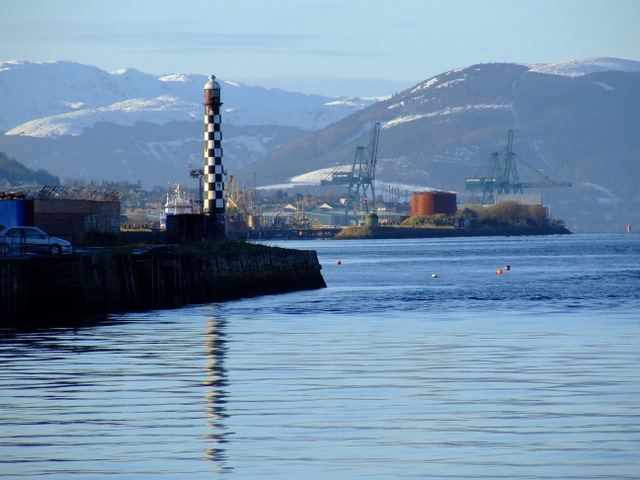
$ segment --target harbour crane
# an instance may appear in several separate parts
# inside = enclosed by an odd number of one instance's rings
[[[496,203],[496,194],[522,194],[524,188],[568,187],[572,184],[564,182],[556,182],[529,165],[526,165],[541,179],[536,182],[522,182],[519,177],[516,164],[516,154],[512,151],[514,130],[508,130],[505,145],[502,152],[492,152],[483,168],[485,175],[470,176],[465,179],[465,185],[467,190],[480,190],[483,194],[482,204],[491,204]]]
[[[198,178],[198,198],[196,201],[198,206],[197,211],[202,212],[203,201],[202,196],[203,186],[202,188],[202,183],[204,176],[204,170],[201,168],[197,168],[190,163],[189,166],[189,174],[191,178]]]
[[[321,186],[343,185],[348,187],[348,192],[345,204],[345,216],[348,223],[350,212],[364,211],[367,213],[376,211],[375,204],[375,192],[374,188],[376,163],[379,139],[380,123],[375,123],[371,131],[370,143],[366,146],[358,145],[352,153],[321,182]],[[352,159],[350,170],[344,170],[344,164],[348,159]]]

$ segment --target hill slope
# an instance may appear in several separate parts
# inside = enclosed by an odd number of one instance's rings
[[[203,144],[202,104],[206,75],[149,75],[131,68],[109,73],[95,67],[66,61],[35,63],[18,61],[0,63],[0,130],[5,132],[0,138],[0,148],[32,168],[45,168],[63,179],[82,178],[89,180],[127,180],[134,183],[140,180],[146,187],[188,180],[189,164],[201,165]],[[253,87],[230,81],[221,81],[225,140],[225,162],[228,169],[234,170],[263,157],[278,147],[309,132],[326,126],[375,101],[371,99],[330,98],[261,87]]]
[[[372,124],[382,123],[377,170],[378,192],[384,184],[413,190],[432,188],[457,191],[465,200],[464,177],[480,173],[491,152],[502,149],[506,130],[515,130],[514,150],[521,162],[520,173],[525,182],[537,178],[523,166],[528,163],[552,179],[572,182],[572,188],[543,190],[545,202],[553,207],[553,216],[563,218],[574,231],[622,231],[627,223],[640,225],[640,197],[636,194],[640,164],[639,105],[640,95],[640,62],[608,58],[595,58],[540,65],[482,64],[445,72],[383,101],[323,97],[223,82],[223,140],[225,168],[240,181],[262,185],[290,183],[293,177],[311,179],[316,184],[335,166],[348,163],[356,145],[367,145]],[[44,169],[66,182],[70,179],[140,181],[145,187],[195,181],[188,177],[189,165],[202,166],[202,88],[207,78],[203,75],[149,75],[131,69],[108,73],[90,66],[67,62],[0,62],[0,131],[0,149],[32,170]]]
[[[0,152],[0,193],[5,188],[11,189],[11,187],[26,185],[57,185],[60,183],[58,178],[43,170],[34,171],[29,169],[16,160],[7,156],[4,152]]]
[[[321,130],[294,141],[238,173],[240,179],[256,172],[259,184],[281,184],[299,175],[318,180],[329,168],[346,162],[356,145],[367,145],[372,123],[381,122],[377,175],[378,184],[403,184],[414,190],[429,188],[456,191],[465,197],[464,177],[479,174],[491,152],[502,150],[508,129],[515,130],[514,150],[520,161],[521,180],[535,182],[539,177],[527,164],[552,179],[571,182],[574,186],[564,189],[544,189],[544,202],[552,205],[554,216],[563,217],[575,231],[622,231],[627,223],[640,223],[640,198],[637,193],[640,170],[640,108],[640,73],[636,71],[618,71],[592,67],[592,63],[574,61],[572,70],[563,65],[564,74],[558,76],[550,67],[507,64],[481,64],[448,72],[429,79],[386,100],[365,108]],[[638,62],[629,62],[627,70],[640,70]]]

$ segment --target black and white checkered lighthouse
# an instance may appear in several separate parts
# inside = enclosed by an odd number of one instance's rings
[[[222,104],[220,90],[220,84],[215,80],[215,76],[211,75],[204,87],[204,100],[205,114],[204,119],[205,127],[204,138],[205,142],[204,151],[204,188],[203,211],[205,218],[205,238],[211,240],[226,239],[226,217],[225,212],[224,171],[222,161],[223,152],[221,144],[222,140],[220,108]]]

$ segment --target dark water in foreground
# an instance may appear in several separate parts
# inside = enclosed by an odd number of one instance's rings
[[[3,478],[92,479],[366,479],[478,479],[482,478],[539,479],[640,479],[640,235],[576,235],[559,237],[286,242],[283,247],[317,249],[328,289],[162,311],[109,317],[109,322],[75,332],[66,330],[26,334],[0,342],[0,474]],[[509,264],[512,268],[499,276],[495,272]]]

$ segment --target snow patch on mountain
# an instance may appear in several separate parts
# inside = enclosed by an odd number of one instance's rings
[[[170,156],[170,152],[184,145],[199,141],[201,137],[193,137],[186,136],[169,141],[155,142],[146,142],[144,145],[144,149],[142,144],[138,143],[138,147],[148,152],[157,159],[160,160],[165,156]]]
[[[246,150],[246,152],[242,159],[237,159],[240,166],[244,166],[262,158],[270,152],[265,146],[272,138],[261,135],[255,136],[239,135],[228,139],[225,143],[228,146],[236,145],[237,148]]]
[[[332,172],[336,170],[336,167],[330,167],[328,168],[324,168],[296,176],[292,177],[290,180],[291,183],[297,185],[320,185],[321,181],[330,178]]]
[[[488,109],[501,110],[512,110],[513,104],[477,104],[475,105],[470,105],[459,107],[452,107],[424,114],[419,114],[397,117],[392,120],[385,122],[382,128],[387,129],[401,124],[420,120],[424,118],[430,118],[439,116],[443,116],[455,114],[460,114],[470,110],[484,110]]]
[[[412,115],[397,117],[391,121],[385,122],[382,126],[383,129],[387,129],[401,124],[419,120],[427,117],[432,114],[415,114],[417,115]]]
[[[467,79],[465,78],[456,78],[458,79],[451,80],[438,85],[434,88],[445,88],[450,87],[458,83],[463,82]]]
[[[601,194],[605,196],[597,196],[596,201],[601,205],[615,205],[620,201],[619,197],[614,193],[608,189],[600,185],[594,183],[586,182],[580,182],[579,185],[590,188],[596,191],[596,195]]]
[[[607,71],[640,72],[640,61],[636,61],[609,57],[592,57],[581,59],[573,59],[550,63],[529,65],[531,72],[573,77],[578,76],[582,76],[591,73]]]
[[[609,91],[613,91],[617,90],[612,86],[601,82],[591,82],[603,88],[604,90]]]
[[[413,89],[412,89],[410,93],[413,94],[417,93],[421,90],[427,89],[434,85],[438,83],[439,81],[438,77],[433,77],[425,82],[421,83]]]
[[[5,133],[9,135],[22,135],[36,137],[43,137],[67,135],[80,135],[85,129],[94,125],[98,122],[107,122],[122,125],[130,126],[140,121],[146,121],[151,123],[162,124],[172,121],[188,121],[198,118],[179,97],[161,96],[153,99],[138,98],[115,103],[106,107],[92,108],[80,108],[68,113],[46,117],[28,122],[11,129]]]

